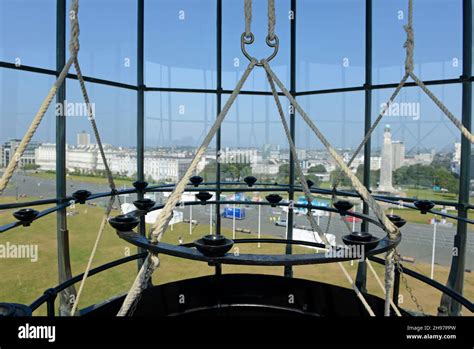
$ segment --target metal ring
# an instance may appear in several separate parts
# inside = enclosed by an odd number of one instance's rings
[[[254,36],[251,32],[248,36],[244,31],[241,36],[241,49],[245,57],[251,62],[256,62],[256,66],[263,66],[263,61],[268,62],[272,60],[277,54],[279,49],[279,39],[277,35],[275,35],[272,41],[267,34],[266,42],[269,47],[274,48],[273,53],[265,59],[258,60],[254,57],[249,54],[246,50],[245,45],[251,45],[254,41]]]
[[[326,252],[316,253],[290,254],[239,254],[227,253],[223,256],[219,257],[210,257],[203,254],[196,249],[189,246],[175,245],[161,242],[157,243],[153,243],[143,236],[133,231],[122,232],[116,231],[119,237],[135,246],[140,247],[154,254],[164,254],[185,259],[213,263],[240,265],[278,266],[293,265],[301,265],[329,263],[361,259],[357,256],[346,254],[340,256],[336,253],[328,255]],[[393,240],[386,236],[380,240],[377,245],[369,251],[365,252],[365,256],[373,256],[387,251],[396,247],[402,241],[400,236]],[[303,241],[296,242],[302,245],[308,245],[308,243]]]

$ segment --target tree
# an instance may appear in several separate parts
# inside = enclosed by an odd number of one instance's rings
[[[327,171],[324,165],[320,164],[318,164],[318,165],[310,167],[308,170],[308,173],[327,173]]]
[[[215,182],[216,180],[216,176],[217,164],[215,160],[211,160],[205,167],[201,172],[200,175],[203,178],[204,182]]]
[[[251,174],[251,168],[249,163],[231,163],[229,164],[221,164],[221,171],[231,178],[233,182],[234,181],[240,181],[246,176]]]
[[[283,164],[279,166],[279,172],[278,176],[279,180],[278,181],[282,183],[287,183],[289,182],[289,178],[290,170],[289,164]]]
[[[307,180],[311,180],[314,184],[313,187],[319,187],[320,183],[321,183],[320,179],[316,176],[312,174],[309,174],[305,176]]]
[[[347,176],[342,172],[339,169],[333,170],[330,175],[330,180],[333,187],[337,182],[338,186],[351,186],[351,182]]]
[[[431,166],[436,167],[440,167],[450,171],[451,165],[452,154],[446,153],[436,153],[431,164]]]
[[[429,188],[436,186],[447,189],[449,192],[458,193],[459,185],[457,176],[444,167],[440,166],[426,165],[415,164],[417,165],[405,166],[398,169],[394,172],[394,183],[400,185],[414,185]]]

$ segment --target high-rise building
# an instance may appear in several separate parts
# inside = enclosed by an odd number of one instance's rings
[[[20,144],[21,140],[17,139],[10,139],[1,146],[0,145],[1,155],[1,160],[0,167],[7,167],[12,158],[17,150],[17,149]],[[29,143],[20,159],[20,166],[31,165],[35,164],[35,149],[39,146],[38,142],[33,141]]]
[[[88,147],[90,144],[90,134],[89,134],[84,131],[81,131],[83,132],[77,134],[77,146],[79,147],[83,146]]]
[[[403,166],[404,166],[405,158],[405,146],[403,142],[399,141],[392,141],[392,164],[393,170],[396,170]]]

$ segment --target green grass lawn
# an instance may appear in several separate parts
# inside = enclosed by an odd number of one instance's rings
[[[19,227],[0,235],[0,245],[8,242],[18,244],[37,244],[39,249],[39,258],[37,262],[20,259],[0,259],[0,301],[29,304],[42,294],[44,290],[58,284],[56,254],[56,215],[52,214],[35,222],[29,227]],[[72,271],[75,276],[83,272],[95,239],[103,212],[101,208],[84,205],[76,205],[77,215],[68,218],[68,226],[70,237]],[[80,303],[81,308],[104,300],[115,295],[127,292],[133,281],[136,270],[136,263],[132,262],[91,277],[87,281]],[[212,274],[214,270],[205,263],[186,260],[162,255],[160,268],[155,272],[153,280],[156,285],[182,279]],[[117,237],[112,228],[108,225],[93,263],[94,267],[136,252],[135,248]],[[303,266],[294,267],[294,277],[322,281],[346,287],[351,287],[335,263],[325,265]],[[427,311],[434,314],[439,303],[440,293],[430,287],[408,277],[409,284],[413,289],[420,302]],[[198,225],[190,236],[187,223],[176,224],[172,232],[169,228],[162,241],[178,244],[179,235],[188,243],[209,232],[208,225]],[[229,266],[224,264],[223,273],[258,273],[282,275],[284,267]],[[245,244],[239,246],[240,253],[284,253],[284,246],[264,244],[259,248],[255,245]],[[469,299],[474,299],[474,279],[471,273],[466,273],[465,284],[465,294]],[[436,266],[435,276],[438,281],[445,283],[449,271],[447,267]],[[382,294],[372,275],[368,273],[368,292],[381,296]],[[12,210],[2,210],[0,214],[0,225],[13,221]],[[404,298],[403,306],[409,309],[416,309],[405,289],[401,286],[401,293]],[[430,265],[417,263],[409,266],[429,276]],[[357,262],[345,264],[351,275],[355,278]],[[294,253],[311,253],[312,250],[295,246]],[[383,266],[373,264],[379,276],[383,278]],[[34,314],[43,316],[46,312],[43,306]],[[224,229],[223,233],[231,237],[231,231]],[[13,199],[1,197],[0,203]],[[238,234],[238,237],[248,237],[248,234]],[[114,216],[119,211],[113,211]]]
[[[424,199],[431,200],[448,201],[452,201],[456,202],[458,199],[458,195],[453,193],[443,193],[434,191],[428,188],[416,188],[410,187],[408,188],[402,188],[403,192],[405,193],[406,197]]]

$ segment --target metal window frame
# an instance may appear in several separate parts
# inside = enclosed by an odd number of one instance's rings
[[[85,76],[85,81],[96,84],[137,91],[137,179],[143,180],[145,109],[145,92],[207,93],[216,94],[217,114],[222,107],[222,96],[233,91],[222,89],[222,0],[215,0],[216,10],[216,89],[204,89],[161,87],[149,87],[145,86],[144,65],[145,61],[144,16],[145,0],[137,0],[137,84],[133,85],[114,81]],[[290,5],[295,14],[294,19],[290,23],[290,91],[295,97],[310,95],[365,91],[365,106],[364,125],[365,133],[371,127],[371,103],[372,91],[397,87],[397,83],[372,84],[372,13],[373,5],[372,0],[365,0],[365,83],[361,86],[356,86],[306,91],[296,91],[296,9],[297,0],[291,0]],[[457,78],[423,81],[427,85],[461,84],[463,93],[462,123],[469,129],[471,128],[472,108],[472,83],[474,79],[472,75],[472,0],[462,0],[463,8],[463,75]],[[65,0],[57,0],[56,19],[57,23],[56,32],[57,42],[56,49],[57,59],[56,70],[30,66],[17,66],[10,62],[0,61],[0,68],[53,76],[58,75],[65,57],[65,26],[59,16],[66,16]],[[461,174],[459,182],[459,200],[451,203],[458,209],[458,215],[466,216],[470,207],[469,202],[471,146],[463,136],[461,151]],[[454,257],[447,286],[462,294],[467,226],[459,222],[454,244],[460,252],[459,257]],[[56,121],[56,131],[57,143],[61,145],[57,151],[61,159],[65,150],[65,118],[60,118],[64,121]],[[59,167],[64,166],[63,162],[58,161],[57,170],[57,191],[58,197],[64,196],[65,174]],[[460,305],[443,296],[442,306],[447,306],[449,315],[457,315],[460,311]],[[290,186],[289,195],[293,195],[292,187],[294,183],[294,159],[290,156]],[[364,185],[370,186],[370,161],[364,164]],[[62,234],[62,248],[57,250],[60,256],[68,256],[68,243]],[[246,95],[271,96],[271,92],[246,90],[240,93]],[[68,258],[61,257],[57,264],[61,273],[68,269]],[[295,140],[295,116],[293,113],[290,117],[290,130]],[[216,137],[216,151],[221,150],[221,134],[220,129]],[[370,140],[364,149],[365,158],[371,158]],[[58,95],[58,101],[66,98],[66,91],[64,87]],[[66,227],[58,216],[58,233]],[[216,225],[220,228],[220,217],[216,209]],[[76,74],[68,74],[67,79],[77,79]],[[292,236],[293,226],[289,225],[288,237]],[[285,275],[291,276],[292,271],[286,268]],[[220,180],[220,169],[218,165],[216,176]],[[407,82],[405,87],[416,86],[411,82]],[[291,254],[291,247],[287,247],[286,252]],[[362,273],[358,281],[362,282],[364,278]],[[220,268],[216,266],[216,272],[220,273]],[[365,205],[364,212],[368,209]],[[216,196],[220,196],[219,190]]]

